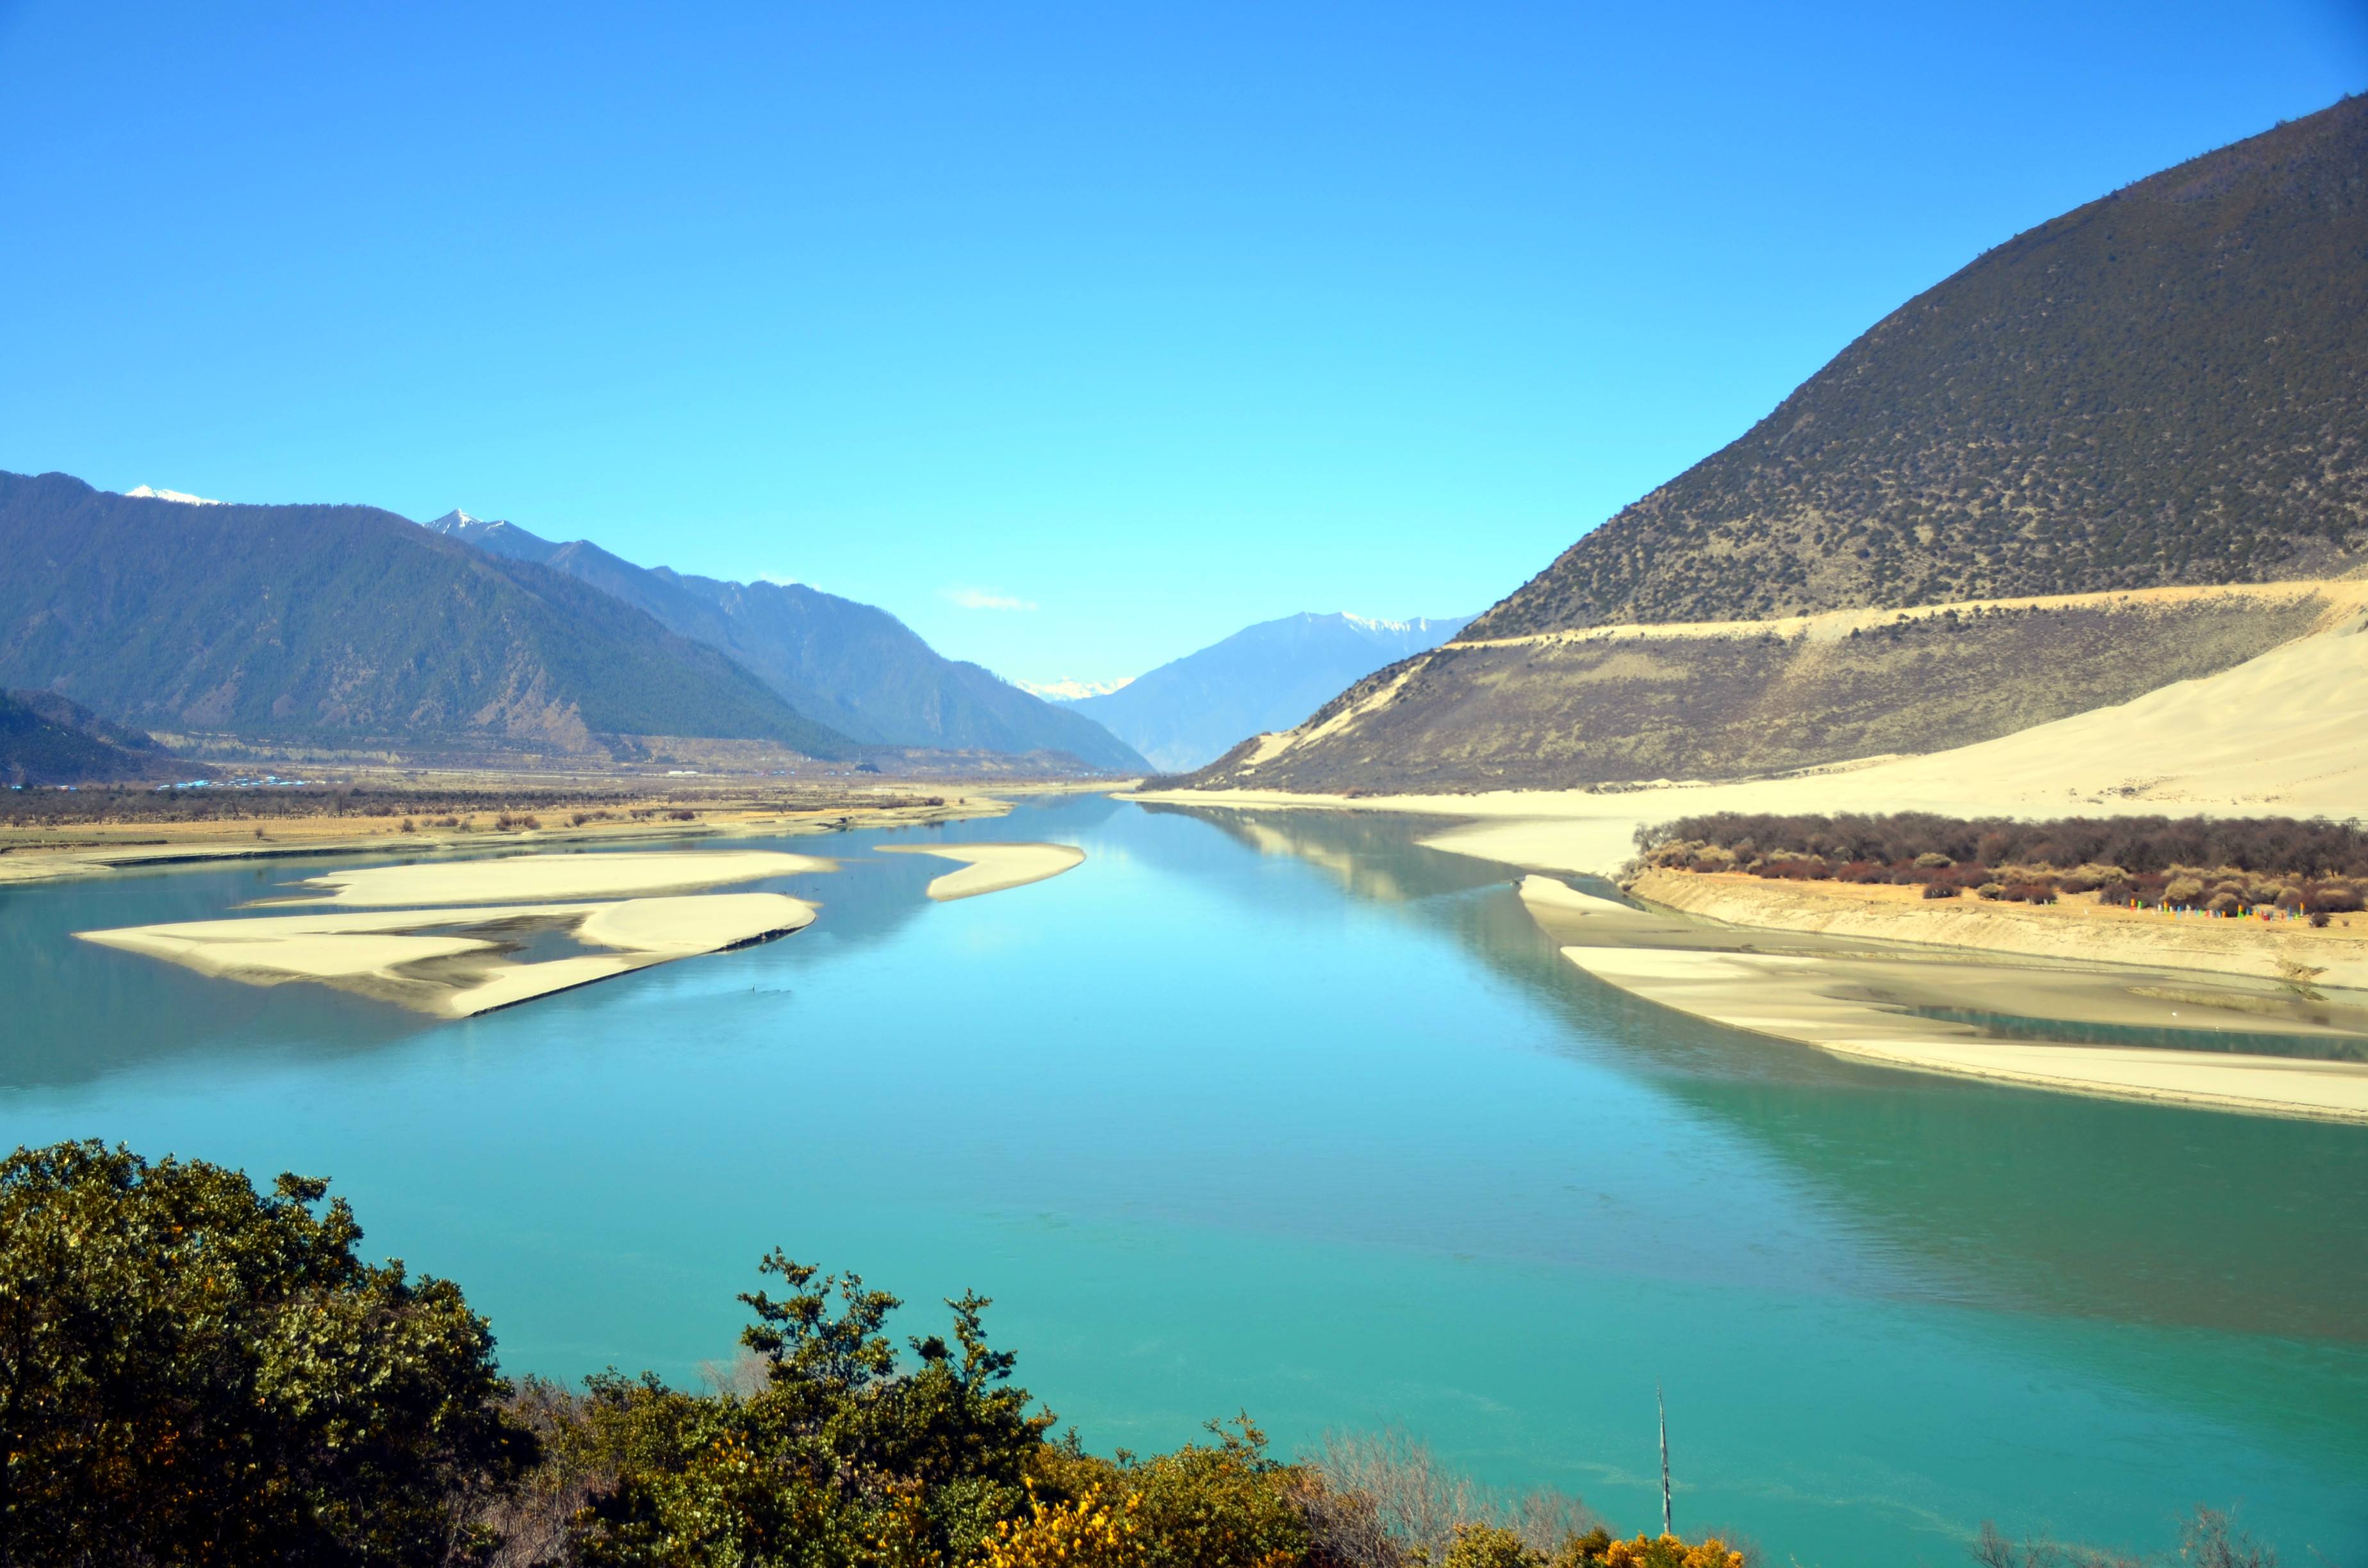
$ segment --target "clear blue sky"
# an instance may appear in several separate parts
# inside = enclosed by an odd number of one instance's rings
[[[1619,506],[1734,436],[1879,315],[2008,235],[2150,171],[2368,86],[2368,10],[2356,0],[1941,6],[775,5],[734,8],[0,4],[0,466],[245,500],[369,501],[421,519],[455,506],[689,571],[796,578],[892,608],[944,650],[1023,679],[1127,676],[1254,621],[1308,608],[1395,615],[1476,611]]]

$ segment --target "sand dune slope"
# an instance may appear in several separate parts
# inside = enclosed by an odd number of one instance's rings
[[[1717,810],[1817,812],[1925,810],[1957,815],[2184,814],[2355,815],[2368,808],[2368,627],[2356,614],[2337,628],[2295,640],[2215,676],[2169,685],[2133,700],[1950,751],[1844,765],[1799,775],[1733,783],[1669,783],[1614,791],[1536,791],[1348,798],[1275,791],[1182,790],[1146,794],[1145,798],[1199,806],[1355,807],[1474,819],[1423,840],[1428,846],[1543,869],[1609,875],[1631,857],[1638,826]]]

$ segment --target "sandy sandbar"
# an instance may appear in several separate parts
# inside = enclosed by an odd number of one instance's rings
[[[718,850],[530,855],[476,860],[413,863],[332,872],[303,880],[298,887],[324,891],[270,902],[281,903],[328,903],[350,907],[431,906],[646,896],[837,869],[834,860],[775,851]]]
[[[1629,994],[1712,1022],[1887,1065],[2070,1092],[2287,1117],[2368,1121],[2368,994],[2067,960],[2018,959],[1841,934],[1736,926],[1665,908],[1636,908],[1532,875],[1519,884],[1524,905],[1575,967]],[[2157,1030],[2174,1044],[2070,1043],[2082,1039],[2129,1041],[2128,1030]],[[2260,1036],[2275,1036],[2293,1055],[2259,1054]]]
[[[81,939],[173,962],[206,974],[261,986],[304,981],[324,983],[447,1017],[469,1017],[679,958],[740,947],[798,930],[814,920],[814,906],[784,895],[758,892],[630,899],[617,902],[523,904],[212,920],[80,932]],[[511,956],[521,942],[555,930],[583,946],[611,949],[528,963]]]
[[[2368,916],[2344,916],[2322,930],[2301,921],[2188,917],[2101,904],[2090,894],[2066,894],[2053,906],[1994,903],[1968,897],[1925,901],[1920,887],[1768,880],[1739,873],[1705,874],[1653,868],[1625,884],[1639,899],[1735,926],[1884,939],[1999,953],[2184,969],[2368,990]]]
[[[2317,1119],[2368,1121],[2368,1065],[2354,1062],[2173,1050],[2080,1045],[1990,1038],[1970,1026],[1873,1006],[1850,994],[1826,959],[1780,954],[1573,947],[1563,955],[1588,972],[1636,995],[1721,1024],[1807,1044],[1828,1051],[1899,1066],[2057,1090]]]
[[[1000,891],[1053,878],[1084,862],[1086,852],[1074,846],[1042,843],[962,843],[940,845],[881,846],[882,852],[928,855],[964,862],[964,869],[939,877],[928,884],[927,894],[931,900],[943,902]]]

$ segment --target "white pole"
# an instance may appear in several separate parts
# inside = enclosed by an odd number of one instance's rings
[[[1659,1439],[1663,1504],[1663,1535],[1673,1535],[1670,1482],[1667,1434],[1666,1407],[1660,1386],[1656,1383],[1656,1407],[1659,1416]]]

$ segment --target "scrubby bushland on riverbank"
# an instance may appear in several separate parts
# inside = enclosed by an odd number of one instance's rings
[[[1930,813],[1823,816],[1725,812],[1686,818],[1638,830],[1639,860],[1645,865],[1701,871],[1743,871],[1765,878],[1922,885],[1930,897],[1965,892],[2018,902],[2054,902],[2059,893],[2096,892],[2102,902],[2237,914],[2273,910],[2317,915],[2356,912],[2368,903],[2368,833],[2355,824],[2277,818],[1954,819]]]
[[[1986,1521],[1973,1546],[1971,1556],[1979,1568],[2277,1568],[2275,1550],[2254,1540],[2229,1514],[2200,1506],[2183,1526],[2181,1545],[2176,1557],[2146,1556],[2060,1541],[2041,1535],[2014,1543]]]
[[[1167,1455],[1095,1457],[1011,1380],[1015,1358],[988,1345],[978,1296],[950,1301],[951,1331],[894,1343],[884,1330],[896,1298],[774,1254],[761,1265],[783,1293],[750,1292],[746,1362],[702,1394],[609,1372],[577,1392],[496,1375],[490,1331],[455,1285],[361,1262],[355,1216],[317,1180],[283,1176],[266,1198],[236,1171],[82,1142],[17,1153],[0,1171],[0,1563],[316,1564],[580,1568],[629,1565],[837,1568],[1410,1568],[1424,1562],[1463,1568],[1743,1568],[1745,1557],[1714,1543],[1613,1539],[1577,1499],[1549,1493],[1508,1500],[1440,1475],[1417,1444],[1338,1439],[1306,1464],[1278,1461],[1247,1417]]]
[[[399,1262],[371,1267],[354,1253],[361,1233],[343,1199],[323,1202],[326,1183],[283,1175],[267,1198],[240,1174],[199,1162],[147,1161],[90,1142],[17,1153],[0,1167],[0,1564],[166,1564],[234,1568],[270,1563],[434,1564],[452,1560],[471,1540],[467,1517],[513,1483],[534,1460],[532,1439],[504,1414],[490,1332],[449,1281],[408,1278]]]
[[[1445,1472],[1405,1436],[1333,1437],[1299,1463],[1277,1460],[1247,1415],[1166,1455],[1097,1457],[1012,1381],[1014,1356],[989,1346],[978,1296],[950,1301],[951,1332],[894,1342],[884,1329],[896,1298],[773,1254],[761,1267],[782,1292],[751,1291],[746,1358],[700,1393],[609,1372],[575,1392],[543,1381],[499,1379],[489,1329],[452,1284],[361,1262],[355,1217],[319,1180],[283,1176],[266,1198],[241,1174],[196,1161],[148,1161],[92,1142],[19,1151],[0,1168],[0,1562],[234,1568],[276,1563],[368,1568],[1748,1568],[1758,1553],[1668,1536],[1618,1540],[1577,1498],[1548,1491],[1510,1497]],[[2119,1564],[2124,1558],[2032,1556],[2032,1564]],[[2212,1568],[2267,1568],[2259,1556],[2200,1558]]]
[[[0,824],[9,827],[58,828],[252,821],[262,824],[314,819],[452,819],[489,827],[501,814],[544,813],[555,824],[579,816],[585,821],[689,820],[708,812],[868,811],[941,805],[944,796],[825,788],[737,791],[523,786],[480,789],[343,784],[165,789],[140,786],[11,790],[0,795]]]

